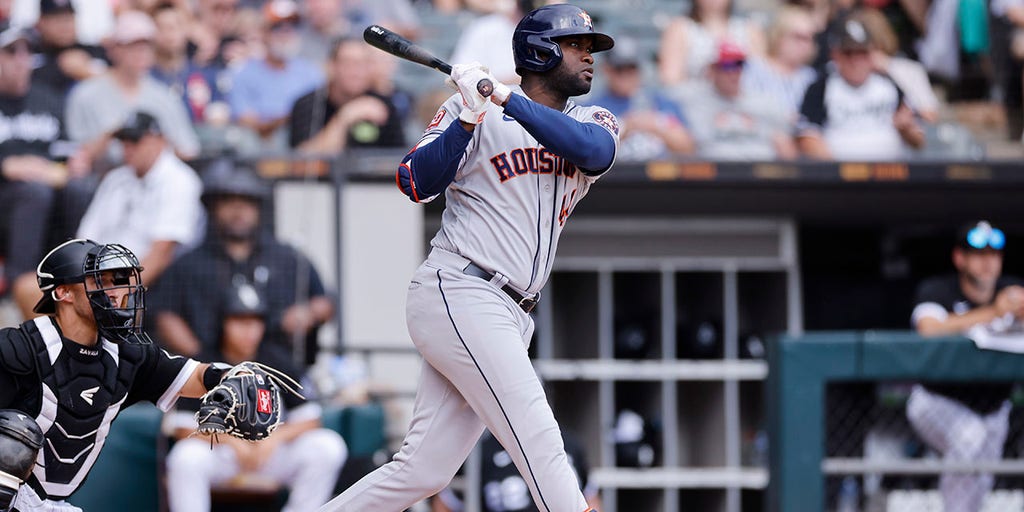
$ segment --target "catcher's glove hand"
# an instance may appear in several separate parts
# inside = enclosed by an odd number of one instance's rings
[[[201,399],[200,407],[194,416],[199,424],[196,433],[214,436],[211,442],[220,434],[227,434],[250,441],[257,441],[268,437],[281,422],[281,387],[302,398],[296,389],[302,386],[280,371],[259,363],[246,361],[235,366],[225,373],[219,384],[208,391]]]

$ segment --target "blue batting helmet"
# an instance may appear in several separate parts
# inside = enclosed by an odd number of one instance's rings
[[[613,39],[606,34],[595,32],[590,15],[579,7],[567,4],[556,4],[541,7],[529,13],[518,23],[513,36],[513,51],[517,74],[522,74],[524,70],[544,72],[556,67],[562,59],[562,53],[556,39],[571,36],[588,35],[593,37],[593,46],[591,51],[595,53],[611,49],[614,45]]]

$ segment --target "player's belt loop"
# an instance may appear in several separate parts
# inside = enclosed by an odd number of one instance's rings
[[[510,286],[506,284],[500,288],[505,293],[526,313],[530,313],[536,306],[540,298],[539,293],[533,297],[525,297],[519,293]],[[465,274],[480,278],[491,282],[495,279],[495,275],[490,273],[470,261],[463,270]]]

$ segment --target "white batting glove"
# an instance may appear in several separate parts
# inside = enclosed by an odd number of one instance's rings
[[[489,99],[498,106],[504,106],[512,92],[509,86],[499,81],[491,74],[490,78],[493,84],[493,91]]]
[[[453,66],[451,77],[462,97],[463,109],[459,116],[460,120],[472,124],[478,124],[482,121],[488,106],[488,99],[480,94],[477,89],[477,84],[482,80],[491,76],[477,61],[469,64],[457,64]]]

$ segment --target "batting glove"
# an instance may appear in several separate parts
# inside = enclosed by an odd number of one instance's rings
[[[462,99],[463,109],[459,116],[460,120],[472,124],[478,124],[482,121],[488,106],[488,99],[480,94],[477,89],[477,85],[481,80],[491,78],[489,73],[477,61],[466,65],[458,64],[453,66],[451,77],[457,87]]]
[[[493,91],[489,99],[498,106],[504,106],[512,92],[509,86],[497,80],[494,76],[489,74],[489,77],[493,84]]]

